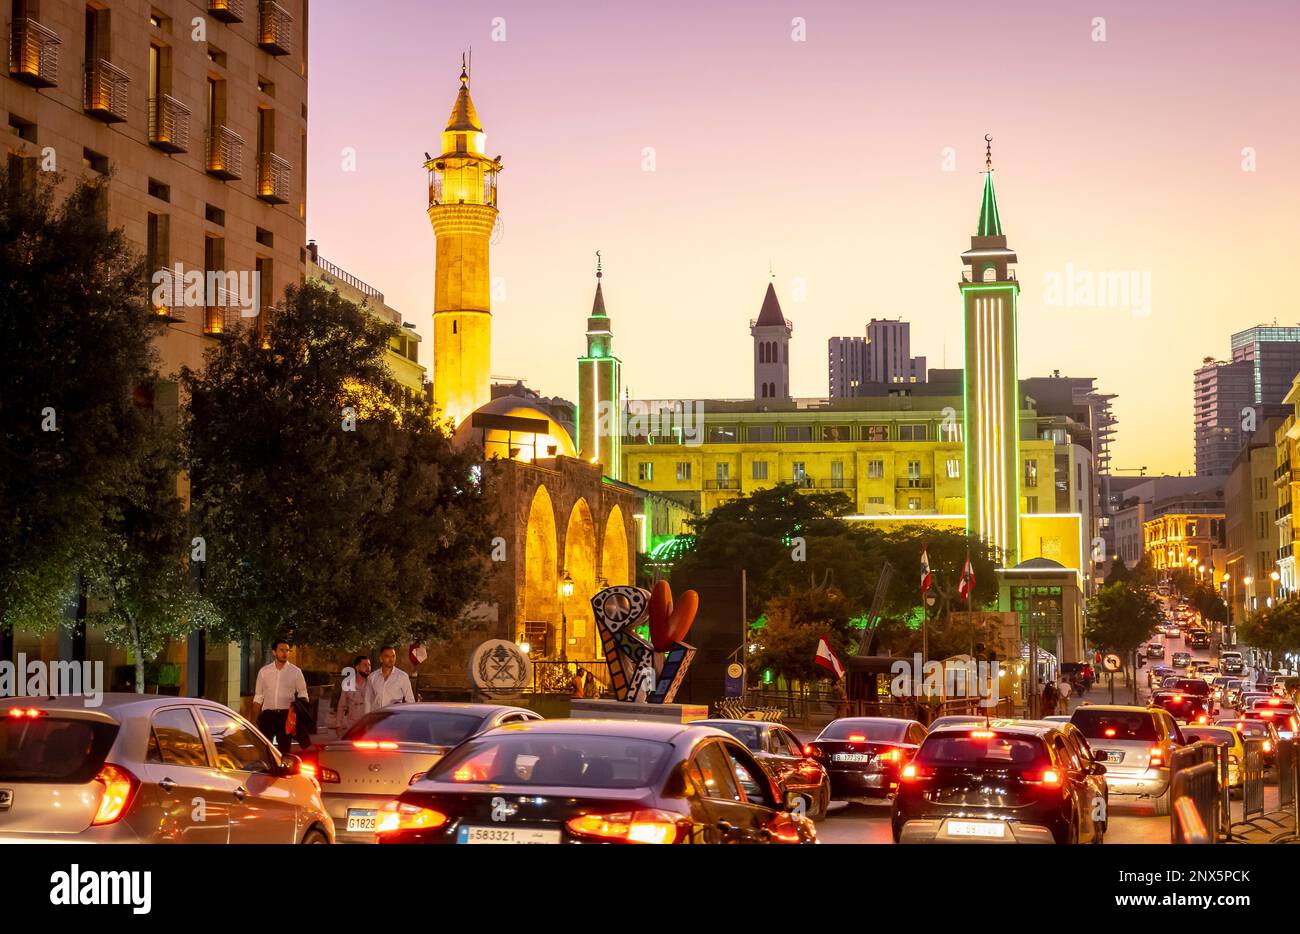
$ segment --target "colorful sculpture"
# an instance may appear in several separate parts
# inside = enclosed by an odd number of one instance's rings
[[[614,586],[601,591],[592,598],[592,605],[616,700],[660,704],[671,703],[697,650],[683,641],[695,618],[699,603],[696,591],[684,591],[679,603],[674,605],[670,585],[661,579],[652,592],[633,586]],[[650,638],[646,640],[633,630],[647,620]]]

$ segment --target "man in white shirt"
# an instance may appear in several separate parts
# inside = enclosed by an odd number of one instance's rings
[[[409,676],[402,670],[396,668],[396,650],[392,645],[386,645],[380,649],[379,657],[381,668],[366,679],[366,702],[365,709],[367,713],[395,703],[415,703],[415,698]]]
[[[291,737],[287,729],[287,717],[295,698],[308,699],[308,694],[303,671],[288,661],[289,643],[281,638],[273,641],[272,654],[273,660],[261,669],[257,675],[253,703],[253,716],[260,730],[274,741],[281,755],[290,754]]]

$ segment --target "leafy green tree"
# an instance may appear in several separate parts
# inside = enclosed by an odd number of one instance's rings
[[[816,583],[769,598],[766,608],[766,625],[754,630],[753,637],[760,645],[756,663],[759,670],[769,669],[787,681],[787,690],[792,690],[793,681],[808,682],[824,676],[829,673],[815,662],[818,641],[824,636],[838,656],[845,658],[852,638],[849,604],[837,589]]]
[[[1127,658],[1165,621],[1164,612],[1160,601],[1145,589],[1126,582],[1104,585],[1088,602],[1088,616],[1085,626],[1085,636],[1089,644],[1104,652],[1113,652]],[[1134,679],[1133,688],[1135,699],[1137,687]]]
[[[122,495],[138,453],[144,419],[132,401],[133,389],[151,381],[155,362],[150,343],[159,326],[149,310],[143,264],[118,229],[107,229],[102,209],[106,180],[80,183],[60,202],[54,176],[29,182],[0,164],[0,368],[5,386],[0,393],[0,625],[39,630],[55,627],[76,593],[78,580],[104,542],[107,504]]]
[[[263,329],[241,328],[208,353],[203,372],[185,371],[182,380],[191,400],[186,432],[192,481],[193,529],[207,541],[206,590],[232,634],[268,640],[277,635],[325,648],[357,647],[397,638],[436,640],[453,635],[467,605],[482,597],[496,507],[489,491],[493,468],[481,471],[472,452],[456,449],[422,400],[405,400],[385,367],[384,353],[397,330],[322,286],[310,283],[290,290]]]

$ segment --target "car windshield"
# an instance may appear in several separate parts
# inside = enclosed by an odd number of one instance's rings
[[[0,717],[0,783],[56,783],[81,784],[91,781],[101,768],[118,732],[118,726],[110,723],[45,715],[36,717]]]
[[[1200,727],[1196,728],[1183,728],[1184,737],[1190,742],[1205,741],[1220,746],[1235,746],[1235,739],[1231,731],[1224,729],[1210,729]]]
[[[1210,685],[1202,679],[1187,679],[1185,678],[1176,680],[1173,686],[1176,690],[1186,693],[1202,695],[1208,695],[1211,691]]]
[[[1004,768],[1009,767],[1026,769],[1047,768],[1050,763],[1044,741],[1036,736],[1009,735],[987,730],[976,729],[968,731],[957,729],[930,734],[919,749],[916,762],[930,766],[950,766],[976,768]]]
[[[901,738],[906,726],[904,722],[880,721],[861,719],[842,719],[830,723],[817,739],[830,740],[847,740],[852,736],[862,736],[865,742],[892,742]]]
[[[709,722],[698,724],[714,727],[725,731],[734,736],[752,751],[761,752],[763,749],[761,728],[757,725],[734,723]]]
[[[671,744],[623,736],[563,734],[495,734],[489,733],[463,745],[433,767],[428,776],[435,781],[472,784],[483,783],[512,785],[623,789],[649,787],[656,782],[673,751]]]
[[[1149,742],[1157,742],[1158,738],[1153,714],[1140,711],[1097,710],[1088,708],[1079,708],[1072,716],[1072,721],[1089,740],[1114,741],[1124,741],[1129,740]]]
[[[455,746],[474,733],[484,719],[482,715],[439,711],[404,711],[385,708],[366,715],[345,734],[344,740],[366,739],[427,744],[441,746]]]
[[[1231,725],[1240,733],[1244,736],[1249,737],[1267,737],[1268,733],[1268,728],[1262,721],[1239,720],[1235,721],[1231,721]]]

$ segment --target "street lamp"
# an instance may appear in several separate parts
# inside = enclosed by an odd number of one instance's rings
[[[1280,579],[1280,573],[1275,569],[1270,574],[1270,605],[1271,607],[1274,594],[1274,586]]]
[[[567,601],[572,595],[574,591],[574,583],[571,576],[566,572],[560,586],[562,618],[562,630],[560,652],[560,658],[561,662],[567,662],[567,614],[566,605]]]

